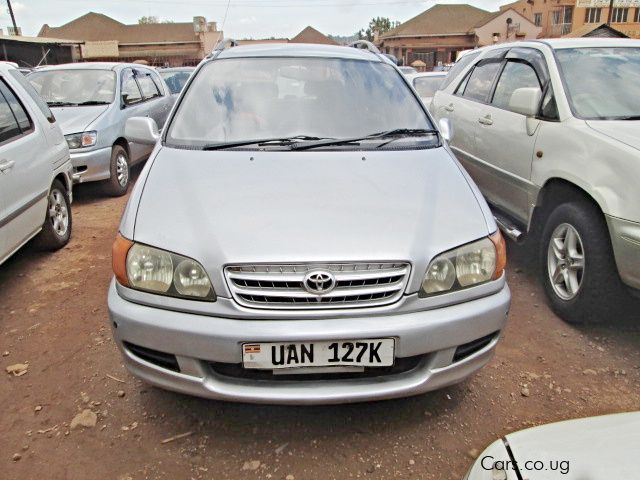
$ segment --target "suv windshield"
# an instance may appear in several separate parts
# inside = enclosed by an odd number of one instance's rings
[[[280,139],[293,139],[297,142],[364,137],[376,133],[405,129],[408,137],[420,136],[414,132],[434,129],[418,101],[395,68],[385,63],[345,59],[276,57],[272,58],[244,58],[215,60],[204,66],[194,79],[187,91],[167,132],[167,144],[174,146],[204,147],[212,144],[217,147],[255,140]],[[340,149],[354,148],[353,143],[342,143]],[[437,135],[429,134],[429,143],[438,142]],[[407,147],[406,141],[398,141],[391,145]],[[414,145],[418,139],[408,138]],[[389,141],[376,138],[377,143]]]
[[[557,56],[563,73],[569,100],[576,115],[584,119],[626,120],[633,119],[640,119],[640,48],[616,47],[597,47],[593,48],[557,49]]]
[[[113,102],[115,97],[116,73],[110,70],[99,70],[61,69],[35,72],[28,76],[29,80],[40,95],[50,106],[67,106],[90,105],[109,104]]]

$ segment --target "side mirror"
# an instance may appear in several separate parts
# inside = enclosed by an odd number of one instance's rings
[[[514,91],[509,102],[509,109],[514,112],[530,117],[537,115],[541,100],[542,94],[541,90],[538,88],[519,88]]]
[[[144,117],[132,117],[126,120],[124,132],[126,139],[132,142],[147,145],[155,145],[160,138],[160,134],[156,123],[152,118]]]
[[[439,122],[439,126],[440,132],[443,138],[446,142],[450,142],[452,138],[453,132],[453,130],[449,119],[447,118],[441,118]]]

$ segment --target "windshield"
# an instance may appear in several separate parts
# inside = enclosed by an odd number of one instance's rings
[[[165,81],[169,89],[172,94],[176,94],[180,92],[184,86],[191,75],[191,71],[183,70],[178,71],[174,70],[172,71],[161,71],[159,72],[162,77]]]
[[[99,70],[62,69],[34,72],[27,77],[40,95],[50,106],[66,106],[108,104],[112,103],[115,97],[116,73],[110,70]]]
[[[557,49],[557,56],[563,73],[569,100],[576,115],[584,119],[637,119],[640,115],[640,48],[614,47],[598,47],[594,48]]]
[[[434,129],[418,101],[395,68],[384,63],[353,60],[321,58],[248,58],[215,60],[204,66],[191,83],[167,132],[167,142],[175,146],[191,146],[202,147],[212,144],[240,142],[255,139],[275,139],[308,137],[301,140],[353,138],[396,129],[427,130]],[[343,149],[354,147],[342,144]]]
[[[435,93],[443,82],[445,76],[426,76],[415,78],[413,82],[414,86],[420,97],[426,98],[427,97],[433,97]]]

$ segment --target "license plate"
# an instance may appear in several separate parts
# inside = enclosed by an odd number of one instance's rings
[[[395,341],[392,337],[383,339],[373,339],[334,341],[302,342],[288,343],[247,343],[242,345],[243,357],[243,366],[247,369],[266,369],[270,370],[292,368],[342,366],[380,367],[393,365],[394,357]]]

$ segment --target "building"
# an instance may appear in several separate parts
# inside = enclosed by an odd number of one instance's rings
[[[334,40],[323,34],[311,26],[308,26],[290,40],[290,43],[307,43],[318,44],[335,45],[339,45]]]
[[[496,12],[490,12],[465,4],[437,4],[428,10],[380,36],[378,40],[379,46],[383,52],[395,55],[403,64],[408,65],[419,59],[426,64],[426,70],[431,70],[435,65],[450,63],[456,60],[459,51],[501,42],[536,38],[540,34],[541,28],[536,26],[528,19],[515,10],[507,9]]]
[[[34,37],[9,35],[8,36],[0,35],[0,60],[15,62],[19,67],[34,67],[40,65],[47,65],[74,62],[80,57],[81,42],[77,41],[43,37]]]
[[[572,32],[564,36],[566,38],[595,37],[602,38],[629,38],[628,36],[605,23],[597,24],[588,23],[578,28],[573,29]]]
[[[565,36],[576,30],[585,31],[592,31],[601,25],[606,24],[609,18],[609,0],[520,0],[516,2],[504,5],[500,9],[513,9],[529,19],[542,28],[541,38],[551,38]],[[640,38],[640,0],[616,0],[613,4],[610,26],[615,30],[631,38]]]
[[[58,27],[52,27],[46,24],[40,29],[39,37],[73,38],[82,41],[81,60],[92,61],[143,61],[151,65],[168,66],[195,65],[210,52],[218,41],[223,38],[223,33],[217,30],[215,22],[207,22],[204,17],[194,17],[193,22],[160,23],[127,25],[103,14],[91,12]]]
[[[631,38],[640,38],[640,0],[618,0],[613,2],[613,9],[611,13],[611,21],[610,25],[615,30]],[[609,0],[577,0],[573,17],[573,29],[579,29],[586,25],[597,27],[603,23],[607,23],[609,19]]]

